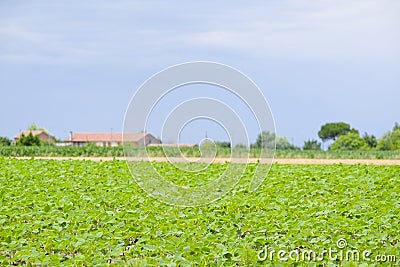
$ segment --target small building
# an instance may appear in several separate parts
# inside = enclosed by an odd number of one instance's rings
[[[103,132],[97,133],[83,132],[79,132],[75,133],[71,132],[65,142],[73,146],[80,146],[84,145],[88,143],[93,143],[99,146],[116,146],[121,145],[123,141],[138,146],[146,146],[152,144],[161,144],[161,141],[149,133],[144,132],[142,133],[125,133]]]
[[[31,132],[33,136],[38,136],[39,138],[40,139],[45,142],[51,142],[53,141],[53,137],[48,133],[44,130],[25,130],[21,132],[14,136],[14,145],[19,140],[22,135],[27,136],[28,136]]]

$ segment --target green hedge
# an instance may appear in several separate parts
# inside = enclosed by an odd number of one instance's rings
[[[34,147],[12,146],[0,146],[0,156],[22,157],[25,156],[48,156],[71,157],[124,157],[124,152],[123,147],[99,147],[95,146],[69,147],[45,146]],[[290,158],[341,159],[400,159],[400,151],[374,151],[370,150],[364,151],[313,151],[291,150],[278,150],[274,153],[276,158]],[[187,157],[198,157],[201,155],[198,147],[181,147],[182,154]],[[130,147],[128,155],[142,157],[147,155],[143,147]],[[147,147],[147,153],[152,156],[163,156],[164,154],[162,147]],[[231,150],[228,148],[218,148],[217,153],[217,157],[230,157]],[[169,156],[177,156],[181,153],[178,148],[166,147]],[[260,154],[260,149],[250,149],[250,157],[256,157]],[[243,156],[247,155],[247,149],[236,149],[235,153]]]

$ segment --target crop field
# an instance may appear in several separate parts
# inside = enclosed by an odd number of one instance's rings
[[[274,164],[264,184],[254,193],[249,192],[250,177],[255,165],[248,165],[244,176],[237,186],[223,198],[208,205],[189,208],[181,208],[162,203],[146,195],[134,181],[125,162],[116,160],[103,162],[68,160],[63,161],[47,160],[23,160],[0,157],[0,265],[93,266],[115,265],[144,266],[350,266],[400,265],[400,166],[350,165],[286,165]],[[167,163],[157,162],[158,167],[170,176],[174,183],[193,186],[210,181],[227,164],[213,164],[200,176],[184,175]],[[138,172],[150,162],[135,162]],[[359,259],[344,257],[352,252],[359,252]],[[324,250],[337,252],[331,255],[323,254]],[[317,258],[312,258],[311,250],[317,254]]]

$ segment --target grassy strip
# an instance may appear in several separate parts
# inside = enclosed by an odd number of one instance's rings
[[[0,156],[9,156],[13,157],[24,156],[43,156],[94,157],[124,157],[123,147],[98,147],[94,146],[72,147],[41,146],[39,147],[28,147],[10,146],[8,147],[0,147]],[[276,158],[298,158],[321,159],[400,159],[400,151],[378,151],[374,150],[354,151],[313,151],[291,150],[278,150],[274,153]],[[137,156],[139,157],[146,156],[148,152],[150,156],[159,157],[165,156],[162,147],[148,147],[147,151],[140,147],[132,147],[129,151],[131,156]],[[200,157],[200,150],[196,147],[181,147],[182,154],[187,157]],[[232,150],[225,148],[218,148],[217,153],[217,157],[229,157]],[[250,157],[257,157],[261,151],[257,149],[250,149]],[[176,156],[180,153],[176,148],[170,150],[170,156]],[[247,152],[243,150],[236,150],[236,153],[245,156]]]

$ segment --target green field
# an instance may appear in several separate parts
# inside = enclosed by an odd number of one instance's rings
[[[386,267],[400,264],[400,166],[345,165],[284,165],[274,164],[264,184],[254,194],[247,191],[254,165],[250,165],[240,183],[226,196],[210,205],[193,208],[180,208],[161,203],[146,195],[133,180],[124,161],[93,162],[89,161],[22,160],[0,157],[0,262],[2,266],[16,265],[79,266],[105,265],[156,266],[264,266],[309,265],[309,260],[281,262],[276,258],[263,260],[258,260],[258,252],[266,247],[273,250],[300,251],[314,250],[318,253],[325,249],[338,249],[337,243],[342,237],[348,242],[343,251],[350,249],[360,251],[371,250],[370,261],[330,260],[326,257],[309,266],[373,266],[376,255],[387,255]],[[201,176],[183,176],[167,163],[156,163],[174,182],[192,186],[212,179],[226,164],[214,164]],[[138,173],[150,162],[136,162]],[[388,262],[389,255],[397,256],[396,262]]]
[[[79,147],[77,146],[66,147],[48,146],[41,146],[37,147],[33,146],[26,147],[20,146],[0,146],[0,156],[9,156],[13,157],[24,156],[39,156],[90,157],[124,157],[124,151],[122,146],[116,147],[99,147],[92,145]],[[400,150],[388,151],[370,150],[348,151],[314,151],[292,150],[276,150],[275,155],[276,158],[293,158],[338,159],[400,159]],[[131,147],[129,150],[131,155],[140,157],[147,156],[147,152],[150,156],[159,157],[164,156],[164,150],[160,147],[147,147],[146,150],[142,147]],[[171,155],[179,156],[181,153],[187,157],[200,157],[200,152],[198,147],[181,147],[181,151],[174,149],[171,153]],[[227,148],[218,148],[217,153],[217,157],[230,157],[232,151]],[[259,157],[260,149],[250,149],[249,157]],[[247,151],[243,148],[234,150],[243,156],[247,156]]]

